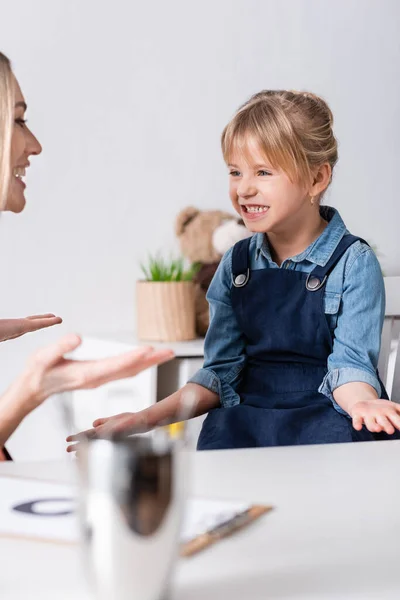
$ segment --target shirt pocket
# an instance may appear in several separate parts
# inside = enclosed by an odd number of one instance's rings
[[[342,294],[338,293],[326,291],[324,295],[324,310],[331,332],[333,332],[336,327],[341,300]]]

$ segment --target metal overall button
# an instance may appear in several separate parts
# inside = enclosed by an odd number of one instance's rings
[[[233,285],[236,287],[243,287],[248,282],[250,273],[249,268],[246,273],[242,273],[237,275],[233,277]]]
[[[316,291],[322,288],[326,281],[327,277],[326,275],[322,280],[319,278],[310,274],[309,274],[306,281],[306,286],[307,290],[312,291]]]

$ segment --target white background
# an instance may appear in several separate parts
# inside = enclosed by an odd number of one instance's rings
[[[400,93],[400,4],[395,0],[225,0],[137,2],[132,0],[22,0],[1,3],[0,48],[11,58],[29,106],[28,119],[44,148],[43,156],[33,159],[28,179],[28,205],[23,215],[3,215],[0,224],[1,290],[0,317],[51,311],[63,316],[65,324],[56,331],[40,333],[0,346],[0,389],[19,371],[29,351],[65,331],[108,332],[134,329],[134,284],[140,273],[139,263],[150,251],[174,249],[174,219],[178,211],[190,203],[205,209],[229,209],[226,171],[220,155],[219,134],[237,107],[253,93],[265,88],[308,89],[325,97],[334,111],[340,156],[334,183],[325,201],[339,209],[350,230],[377,245],[386,275],[400,274],[398,175],[400,160],[398,113]],[[10,447],[20,459],[46,455],[46,437],[53,428],[51,403],[26,420]]]

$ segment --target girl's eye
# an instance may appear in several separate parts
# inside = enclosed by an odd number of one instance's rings
[[[15,123],[22,127],[22,128],[26,126],[27,120],[20,118],[19,119],[15,119]]]
[[[259,172],[258,170],[258,175],[263,176],[268,176],[272,174],[268,171],[264,170],[260,170]]]
[[[240,175],[240,172],[236,170],[232,170],[231,172],[230,170],[230,175],[236,177]]]

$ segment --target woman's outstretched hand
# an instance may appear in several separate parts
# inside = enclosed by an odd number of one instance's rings
[[[25,334],[62,323],[62,319],[52,314],[44,314],[42,315],[35,315],[24,318],[8,319],[0,319],[0,341],[1,342],[17,338]]]
[[[41,404],[50,395],[66,391],[95,388],[114,380],[131,377],[148,368],[165,362],[173,358],[175,354],[170,350],[155,350],[151,347],[143,347],[112,357],[95,360],[74,360],[65,356],[76,349],[81,343],[81,338],[73,333],[63,337],[57,342],[41,349],[36,352],[29,358],[25,369],[22,373],[11,385],[0,399],[0,448],[18,426],[24,417]]]
[[[95,388],[114,380],[131,377],[148,368],[165,362],[173,358],[174,354],[170,349],[156,350],[149,346],[140,348],[112,357],[94,360],[75,360],[64,356],[76,349],[81,343],[81,338],[73,333],[63,337],[57,342],[38,351],[29,359],[25,370],[21,377],[29,390],[32,403],[37,406],[52,394],[73,390]]]

